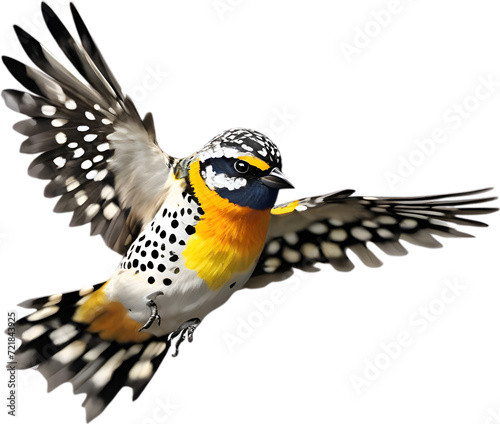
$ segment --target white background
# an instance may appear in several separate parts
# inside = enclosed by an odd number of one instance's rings
[[[217,12],[213,1],[76,1],[76,5],[124,90],[135,96],[141,114],[153,110],[161,147],[176,157],[190,154],[220,131],[237,125],[264,130],[274,122],[280,126],[273,136],[284,157],[284,170],[297,189],[282,193],[281,201],[353,187],[361,195],[415,195],[448,192],[495,186],[499,191],[500,87],[494,87],[490,97],[474,103],[473,95],[481,76],[500,82],[500,4],[496,1],[402,0],[385,28],[376,23],[373,13],[388,8],[388,1],[310,1],[221,0],[228,8]],[[227,304],[209,316],[195,334],[194,344],[183,344],[179,358],[167,357],[140,400],[132,404],[130,389],[123,390],[96,423],[196,423],[314,422],[357,423],[491,423],[500,406],[500,286],[498,267],[499,214],[484,217],[491,227],[470,229],[477,239],[445,239],[443,249],[432,250],[409,246],[410,254],[400,259],[379,255],[386,264],[377,270],[360,267],[346,275],[329,268],[260,290],[238,292]],[[0,222],[1,246],[2,316],[25,298],[72,290],[107,280],[120,258],[106,248],[99,237],[88,238],[89,228],[67,228],[71,216],[51,213],[55,200],[42,197],[45,182],[27,177],[26,169],[33,157],[17,153],[23,137],[10,128],[21,117],[3,108],[1,113]],[[84,422],[83,395],[74,396],[68,384],[47,395],[43,378],[33,371],[19,373],[18,422]],[[10,2],[0,16],[1,53],[25,60],[25,55],[13,39],[12,23],[19,24],[52,48],[50,33],[41,25],[38,0]],[[402,330],[409,333],[413,342],[359,395],[350,380],[353,375],[363,376],[365,364],[383,352],[380,344],[395,341]],[[414,140],[426,138],[439,126],[448,137],[394,188],[387,183],[384,172],[396,172],[401,158],[420,157]],[[437,305],[447,278],[466,287],[423,332],[409,322],[414,313],[431,303]],[[466,101],[474,111],[455,128],[444,117],[454,105]],[[340,43],[353,45],[357,29],[373,33],[368,42],[347,60]],[[230,349],[225,339],[250,321],[253,328],[242,342]],[[68,4],[49,1],[72,30]],[[255,304],[277,298],[281,300],[265,318]],[[1,88],[20,88],[3,67],[0,71]],[[295,115],[283,124],[275,119],[276,110]]]

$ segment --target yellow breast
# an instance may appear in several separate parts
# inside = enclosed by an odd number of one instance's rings
[[[245,272],[253,265],[259,256],[264,245],[270,218],[270,209],[262,210],[254,210],[250,208],[236,205],[221,197],[206,186],[200,175],[200,168],[199,159],[190,166],[190,179],[196,195],[205,213],[196,227],[196,232],[189,239],[183,254],[186,267],[196,271],[198,276],[204,280],[210,289],[216,290],[227,283],[231,283],[234,275]]]

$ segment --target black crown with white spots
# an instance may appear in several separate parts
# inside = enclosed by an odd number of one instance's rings
[[[271,168],[276,167],[280,169],[282,164],[281,159],[281,155],[276,145],[266,136],[260,132],[254,130],[242,128],[234,128],[225,131],[215,137],[203,147],[200,153],[205,152],[211,152],[215,157],[220,156],[229,156],[225,152],[235,151],[244,152],[251,154],[269,164]]]

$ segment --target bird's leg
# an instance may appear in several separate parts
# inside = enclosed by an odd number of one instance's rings
[[[139,332],[145,329],[147,329],[151,327],[155,320],[157,320],[159,327],[161,324],[161,317],[158,312],[158,308],[156,304],[152,298],[151,297],[155,298],[159,295],[160,295],[164,294],[162,292],[159,292],[155,293],[151,294],[153,295],[147,296],[150,298],[146,305],[150,308],[150,316],[147,322],[138,330]]]
[[[179,336],[178,340],[176,341],[175,348],[176,349],[172,356],[175,357],[179,354],[179,348],[180,344],[184,341],[187,335],[188,342],[192,342],[193,338],[193,334],[195,330],[198,326],[200,324],[201,320],[197,318],[194,318],[183,323],[176,331],[171,334],[171,340],[176,337]]]

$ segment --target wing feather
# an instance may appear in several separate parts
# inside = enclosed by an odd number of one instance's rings
[[[141,120],[134,103],[124,94],[101,54],[75,7],[70,5],[80,41],[75,40],[51,8],[42,2],[42,14],[49,30],[64,54],[82,77],[79,77],[69,70],[38,41],[21,28],[13,27],[26,53],[38,69],[4,56],[3,62],[11,73],[29,92],[14,90],[3,90],[2,95],[8,107],[31,118],[16,123],[14,129],[28,138],[21,144],[21,153],[39,154],[30,165],[28,172],[33,177],[50,180],[43,193],[48,197],[61,196],[55,207],[55,212],[73,212],[70,226],[91,223],[91,235],[100,234],[111,249],[123,254],[142,229],[154,216],[168,194],[166,184],[176,159],[165,154],[158,146],[151,113]]]
[[[399,198],[379,197],[351,197],[352,189],[321,196],[303,199],[274,207],[266,243],[253,275],[247,283],[247,287],[259,287],[273,281],[280,281],[288,277],[296,269],[309,270],[316,263],[329,263],[337,270],[344,272],[350,271],[355,267],[347,254],[352,251],[367,267],[378,267],[382,265],[381,261],[371,249],[374,244],[384,253],[391,256],[402,256],[408,253],[401,240],[420,246],[431,248],[437,248],[443,246],[433,236],[448,237],[473,237],[450,226],[450,224],[485,227],[486,223],[460,217],[460,215],[483,215],[497,211],[497,208],[483,207],[464,208],[463,205],[478,204],[493,201],[496,197],[468,197],[484,193],[490,188],[465,192],[440,195]]]

